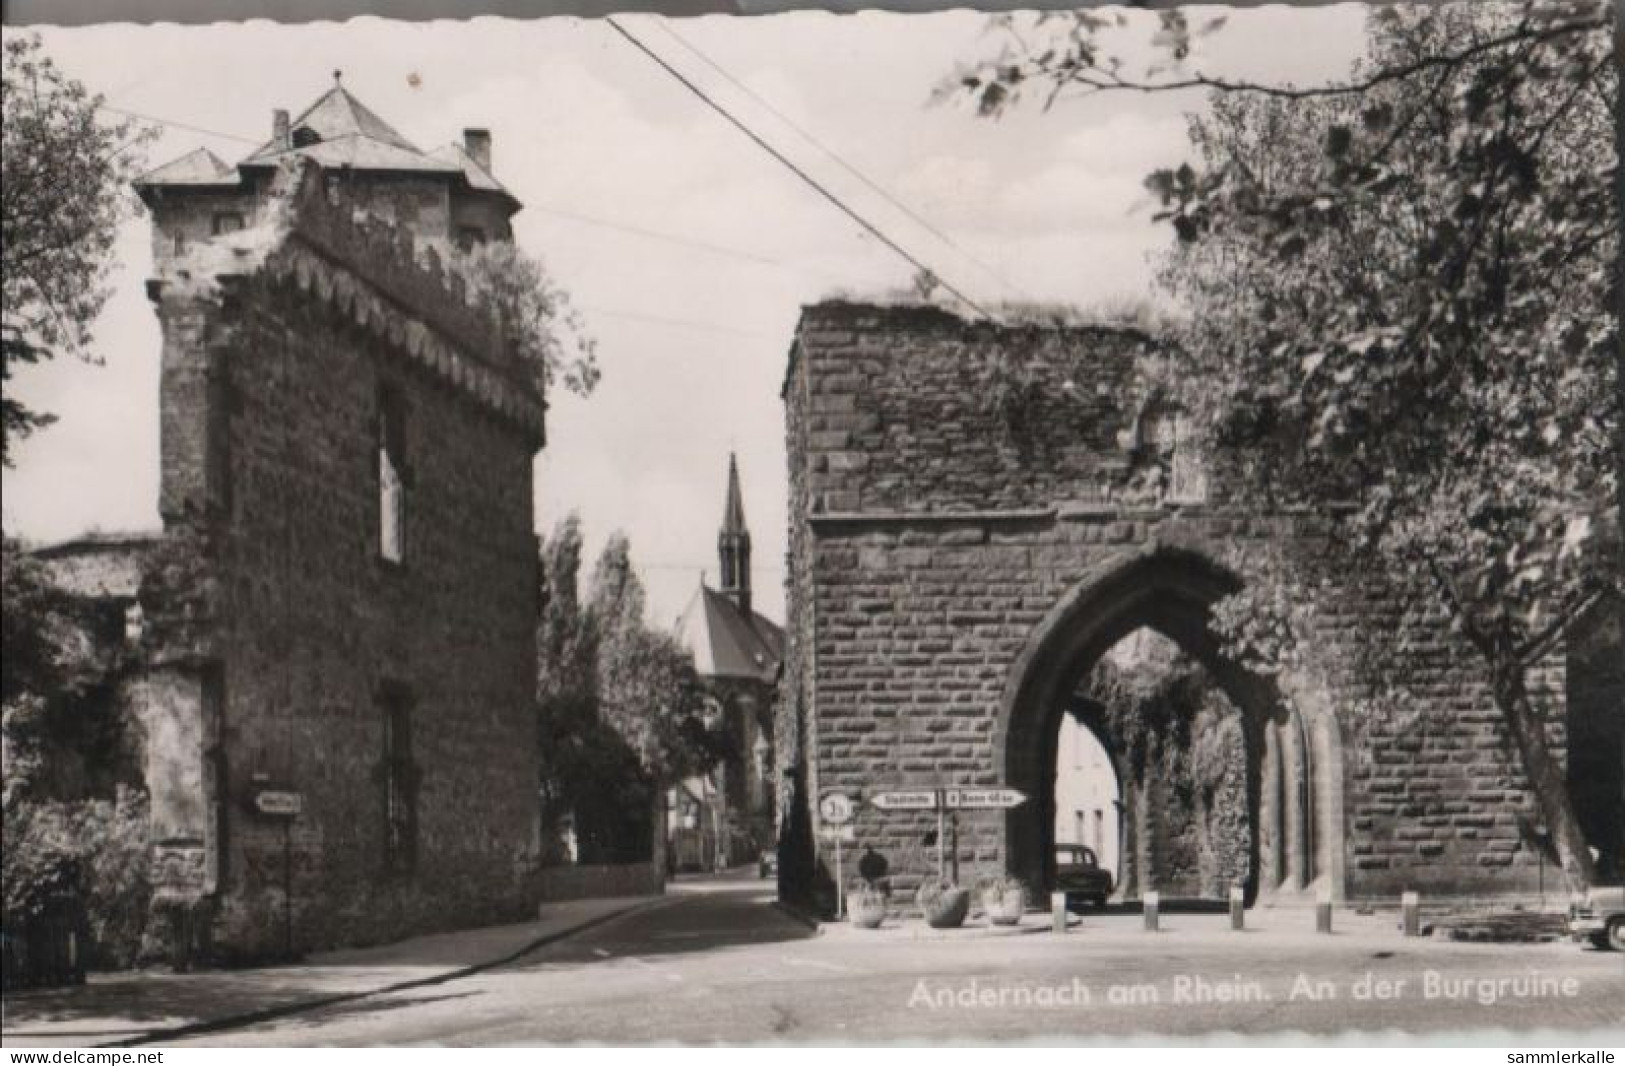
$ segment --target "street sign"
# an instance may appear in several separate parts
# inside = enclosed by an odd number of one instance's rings
[[[944,806],[949,809],[1008,809],[1021,805],[1027,798],[1021,791],[1008,788],[954,788],[944,790]]]
[[[287,791],[276,791],[268,790],[259,792],[255,796],[255,805],[260,813],[271,816],[284,817],[295,817],[302,813],[303,805],[302,793]]]
[[[831,842],[854,842],[856,838],[855,826],[849,825],[826,825],[821,830],[821,835],[824,840]]]
[[[883,810],[931,810],[937,808],[938,794],[936,789],[899,790],[880,792],[870,797],[870,804]]]
[[[825,824],[838,826],[846,824],[852,820],[854,813],[854,804],[850,797],[843,793],[833,792],[823,796],[819,805],[820,818]]]

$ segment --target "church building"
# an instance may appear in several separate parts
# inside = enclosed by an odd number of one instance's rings
[[[755,860],[762,851],[774,847],[773,702],[782,659],[784,637],[782,628],[755,611],[752,604],[751,537],[746,524],[737,461],[730,455],[724,513],[718,541],[721,586],[713,590],[703,581],[677,622],[677,637],[692,653],[708,694],[708,702],[713,719],[726,723],[733,744],[729,755],[705,781],[689,781],[678,790],[680,805],[690,814],[675,819],[670,830],[673,864],[678,868],[714,868]]]

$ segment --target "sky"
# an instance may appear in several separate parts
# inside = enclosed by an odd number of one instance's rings
[[[782,620],[787,507],[783,412],[779,391],[800,307],[832,295],[875,296],[907,289],[917,268],[866,232],[601,20],[473,20],[399,24],[369,16],[340,24],[113,25],[39,31],[55,61],[118,109],[167,122],[147,156],[153,167],[203,145],[234,163],[269,137],[272,109],[302,110],[328,88],[337,69],[351,92],[424,150],[457,140],[465,126],[491,129],[495,172],[527,207],[515,218],[516,238],[568,292],[597,341],[603,381],[589,399],[556,392],[549,415],[548,444],[535,463],[536,527],[546,533],[569,511],[580,514],[590,554],[616,529],[626,532],[649,592],[650,621],[669,626],[705,578],[715,585],[728,453],[737,452],[752,539],[756,609]],[[984,13],[961,11],[922,15],[800,13],[674,20],[622,15],[623,26],[915,258],[981,305],[1024,300],[1100,309],[1150,297],[1153,256],[1170,241],[1141,185],[1147,172],[1189,158],[1185,113],[1203,108],[1198,93],[1098,96],[1023,107],[994,122],[929,97],[957,65],[998,46]],[[15,469],[4,471],[3,518],[7,533],[50,542],[91,530],[157,529],[159,331],[142,286],[151,268],[146,219],[132,216],[119,234],[113,296],[96,328],[96,365],[67,358],[20,372],[14,395],[60,419],[16,448]],[[1316,83],[1343,74],[1361,46],[1361,7],[1238,9],[1193,59],[1202,69],[1275,82]],[[1143,55],[1151,16],[1140,15],[1119,43],[1130,61]]]

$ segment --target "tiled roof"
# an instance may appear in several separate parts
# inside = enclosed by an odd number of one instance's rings
[[[744,612],[732,598],[702,585],[678,620],[676,634],[679,641],[693,653],[697,669],[702,676],[746,679],[770,682],[776,678],[783,653],[784,635],[780,627],[759,614]]]
[[[323,167],[334,168],[346,167],[357,170],[378,170],[458,174],[462,169],[455,164],[443,161],[416,151],[366,137],[360,134],[347,134],[304,147],[264,156],[258,154],[243,163],[245,167],[271,164],[277,160],[298,156],[312,159]]]
[[[436,150],[433,155],[436,160],[448,163],[461,170],[469,186],[475,190],[494,192],[512,196],[508,189],[464,150],[463,146],[456,144],[450,144]]]
[[[206,148],[199,148],[145,174],[135,180],[136,187],[162,185],[211,186],[219,185],[234,186],[238,183],[237,171]]]
[[[289,123],[290,132],[308,128],[324,142],[350,137],[357,137],[399,150],[421,160],[427,160],[425,154],[381,118],[358,101],[339,84],[335,86]],[[272,139],[262,146],[243,163],[250,166],[268,164],[287,154],[308,151],[303,148],[291,148]]]
[[[489,172],[458,146],[449,146],[430,154],[421,150],[338,84],[289,123],[289,143],[274,138],[265,142],[234,168],[205,149],[199,149],[145,175],[136,182],[138,188],[185,186],[237,185],[239,168],[263,169],[290,158],[310,158],[324,167],[368,171],[411,172],[450,176],[461,175],[471,189],[500,194],[517,209],[520,202]],[[301,130],[315,135],[310,143],[294,146]]]

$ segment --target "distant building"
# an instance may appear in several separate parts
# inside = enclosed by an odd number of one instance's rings
[[[532,509],[532,458],[544,441],[544,398],[487,309],[471,303],[450,258],[453,247],[509,239],[518,202],[490,173],[490,135],[470,129],[461,145],[423,153],[336,83],[298,117],[275,111],[270,140],[234,167],[201,149],[143,176],[135,185],[151,214],[156,269],[147,289],[162,326],[160,539],[109,547],[102,566],[90,541],[45,552],[55,570],[88,580],[107,574],[106,595],[137,600],[144,669],[134,701],[150,794],[154,931],[180,959],[261,957],[530,916],[539,835],[533,692],[537,565]],[[139,581],[125,563],[139,549]]]
[[[1061,719],[1057,744],[1054,839],[1057,844],[1079,844],[1092,848],[1100,865],[1118,876],[1119,832],[1121,803],[1115,770],[1105,750],[1087,726],[1070,716]]]
[[[783,654],[782,628],[753,610],[751,587],[751,540],[744,514],[737,463],[730,455],[724,514],[719,536],[720,588],[713,590],[702,583],[677,623],[677,638],[693,653],[715,721],[726,722],[734,750],[707,782],[689,782],[672,794],[684,810],[693,812],[691,817],[670,819],[672,858],[677,867],[730,865],[753,860],[759,851],[774,845],[773,700]]]

